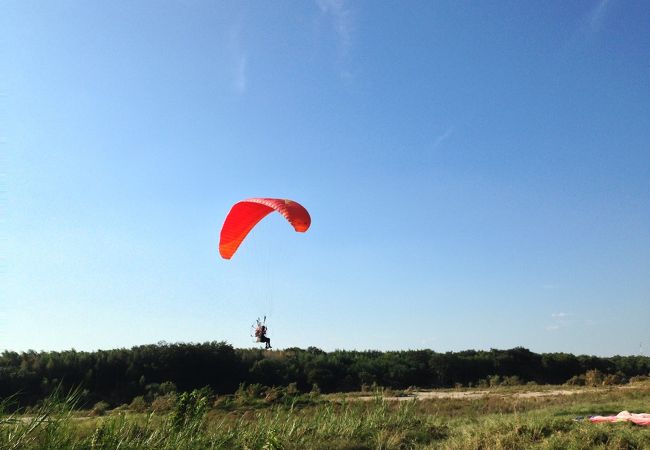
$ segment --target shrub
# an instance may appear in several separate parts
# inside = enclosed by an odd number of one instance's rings
[[[517,375],[512,375],[514,376],[508,376],[504,377],[501,383],[502,386],[515,386],[522,385],[523,383]]]
[[[173,382],[169,381],[165,381],[159,385],[159,391],[163,394],[177,393],[177,388],[175,384]]]
[[[286,389],[286,394],[292,396],[298,395],[300,394],[300,390],[298,389],[297,384],[296,382],[293,382],[289,384]]]
[[[237,405],[253,405],[259,403],[262,399],[264,395],[265,391],[265,387],[260,384],[256,383],[248,385],[242,383],[237,390],[234,395],[234,399]]]
[[[577,386],[583,386],[586,384],[584,375],[575,375],[565,382],[566,385]]]
[[[129,409],[136,412],[142,413],[147,411],[148,406],[143,396],[136,396],[132,401],[129,406]]]
[[[624,378],[621,374],[617,373],[618,374],[608,374],[604,376],[602,384],[607,386],[624,384],[625,383],[625,379]]]
[[[264,402],[267,403],[273,403],[282,398],[284,394],[282,390],[282,388],[274,387],[270,387],[272,388],[267,388],[265,392],[264,393]]]
[[[646,375],[637,375],[639,376],[634,376],[630,378],[629,382],[632,383],[638,383],[648,381],[650,380],[650,376]]]
[[[177,397],[175,391],[170,393],[156,397],[153,401],[151,405],[151,410],[156,413],[165,413],[170,411],[174,409],[177,401]]]
[[[598,386],[602,385],[604,380],[604,376],[602,372],[597,369],[593,369],[586,372],[584,376],[585,378],[585,384],[588,386]]]
[[[488,382],[490,387],[495,387],[500,385],[501,383],[501,377],[498,375],[491,375],[490,377],[489,375]]]
[[[103,416],[108,410],[110,406],[106,401],[98,401],[93,407],[90,412],[91,417],[92,416]]]

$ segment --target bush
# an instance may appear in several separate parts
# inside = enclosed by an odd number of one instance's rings
[[[604,376],[602,372],[597,369],[587,371],[584,375],[585,379],[585,385],[590,386],[598,386],[602,385],[604,380]]]
[[[271,388],[267,388],[265,392],[264,393],[264,402],[267,403],[274,403],[283,397],[284,395],[282,388],[272,387]]]
[[[175,392],[170,393],[156,397],[153,401],[151,405],[151,410],[156,413],[165,413],[170,411],[174,409],[177,401],[177,396]]]
[[[630,378],[629,382],[632,383],[636,383],[645,382],[650,380],[650,376],[646,375],[637,375],[639,376],[634,376]]]
[[[92,416],[103,416],[108,410],[110,406],[106,401],[98,401],[93,407],[90,412],[91,417]]]
[[[127,412],[129,409],[129,405],[125,403],[122,404],[112,409],[114,413],[119,412]]]
[[[617,373],[618,374],[609,374],[604,377],[603,380],[602,384],[606,386],[616,385],[620,385],[625,383],[625,379],[621,374]]]
[[[234,400],[237,405],[253,405],[261,402],[265,391],[265,387],[260,384],[256,383],[248,385],[242,383],[237,390],[234,395]]]
[[[298,390],[297,383],[295,382],[293,382],[289,384],[286,389],[286,394],[292,396],[299,395],[300,393],[299,388]]]
[[[565,382],[566,385],[575,386],[583,386],[586,384],[584,375],[575,375]]]
[[[144,398],[143,396],[136,396],[132,401],[129,406],[129,409],[135,412],[137,412],[142,413],[147,411],[148,407],[147,403]]]
[[[508,376],[504,377],[501,383],[502,386],[518,386],[523,384],[523,383],[517,375],[512,375],[514,376]]]
[[[169,381],[165,381],[159,385],[159,391],[163,394],[177,393],[177,388],[175,384],[173,382]]]

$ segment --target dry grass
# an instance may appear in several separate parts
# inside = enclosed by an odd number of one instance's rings
[[[125,413],[110,413],[106,416],[76,419],[72,413],[73,401],[51,402],[29,416],[1,415],[0,448],[53,449],[265,449],[486,449],[639,449],[650,448],[650,428],[624,424],[592,424],[584,420],[574,420],[579,416],[616,413],[622,410],[644,412],[650,408],[650,384],[639,383],[622,388],[608,388],[581,390],[572,395],[517,395],[526,392],[540,392],[538,387],[497,390],[481,397],[463,398],[443,397],[412,401],[388,401],[377,395],[370,401],[355,401],[354,397],[333,395],[303,406],[280,404],[254,408],[237,407],[231,410],[207,409],[200,398],[188,398],[183,407],[165,415]],[[561,389],[553,387],[541,389],[545,392]]]

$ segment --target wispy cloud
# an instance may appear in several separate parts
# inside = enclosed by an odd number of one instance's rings
[[[246,92],[248,83],[248,57],[241,42],[241,26],[238,22],[230,28],[228,35],[229,50],[232,60],[231,67],[232,85],[235,91],[241,94]]]
[[[429,338],[424,338],[420,340],[420,345],[430,345],[436,342],[437,340],[437,338],[433,337],[427,337]]]
[[[556,313],[551,313],[552,323],[546,326],[545,329],[550,332],[557,331],[570,325],[571,321],[572,314],[564,312],[560,312]]]
[[[448,139],[452,136],[453,132],[453,128],[448,128],[444,133],[436,137],[433,144],[432,148],[435,150],[436,149]]]
[[[234,69],[234,81],[233,83],[236,91],[240,93],[245,93],[247,86],[247,55],[243,54],[237,55]]]
[[[338,56],[339,74],[342,79],[346,81],[351,81],[354,77],[354,73],[350,68],[350,53],[353,45],[354,23],[354,19],[352,11],[344,0],[316,0],[319,9],[322,17],[331,24],[336,36],[337,48]]]
[[[553,313],[551,316],[552,318],[561,319],[569,317],[571,314],[563,312],[558,312],[560,313]]]
[[[354,29],[352,14],[350,10],[347,6],[344,0],[317,0],[317,4],[323,14],[331,18],[333,25],[338,37],[341,51],[345,54],[348,52],[352,41],[353,27]]]
[[[604,21],[605,16],[607,12],[608,6],[610,4],[610,0],[599,0],[597,4],[590,10],[586,17],[586,22],[591,32],[595,32],[599,31]]]
[[[614,0],[594,0],[590,8],[577,18],[577,24],[570,38],[565,43],[563,47],[563,52],[568,52],[572,57],[575,51],[582,51],[582,47],[598,36],[614,3]]]

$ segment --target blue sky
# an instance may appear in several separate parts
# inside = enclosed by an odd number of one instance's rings
[[[0,302],[0,349],[39,350],[114,348],[154,342],[225,340],[239,347],[252,346],[248,328],[258,315],[268,314],[271,339],[278,348],[316,346],[326,349],[397,349],[430,348],[440,351],[524,346],[539,352],[559,351],[607,355],[650,351],[650,45],[649,2],[609,0],[533,2],[391,2],[319,0],[314,2],[100,1],[41,2],[9,0],[0,5],[0,144],[2,151],[2,288]],[[302,203],[312,214],[312,229],[297,235],[279,215],[270,216],[257,227],[230,262],[218,258],[218,231],[232,203],[248,197],[287,197]]]

